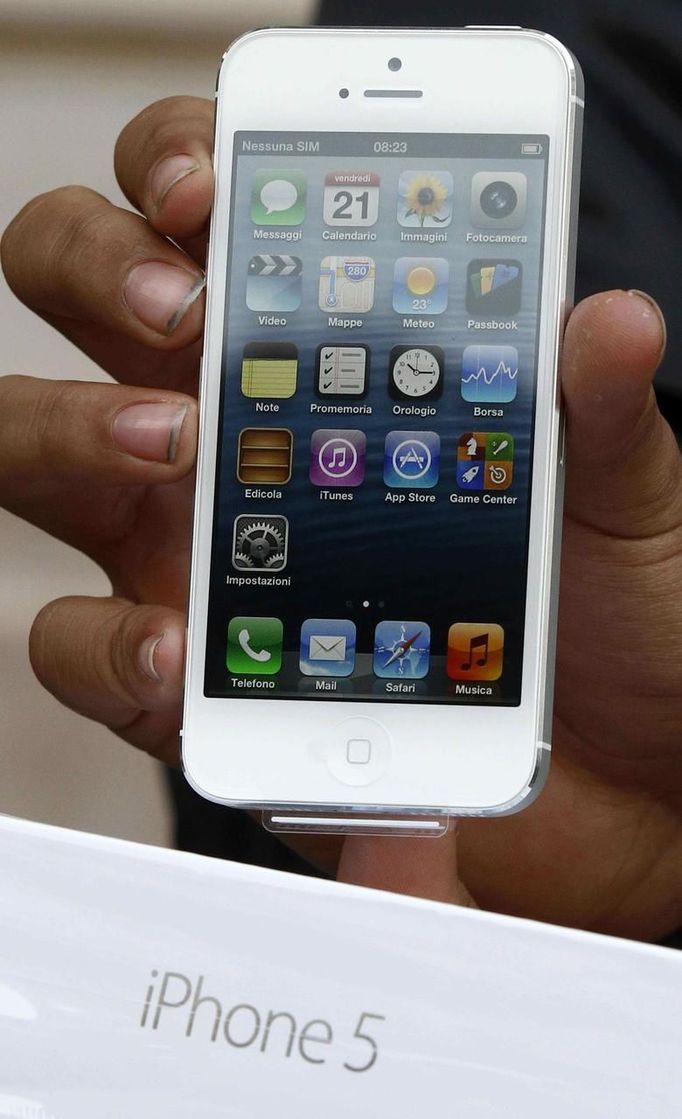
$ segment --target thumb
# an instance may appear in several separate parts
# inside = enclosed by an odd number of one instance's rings
[[[566,513],[580,523],[617,536],[642,537],[664,532],[679,522],[682,511],[682,473],[677,442],[657,407],[651,381],[665,349],[665,322],[656,302],[640,292],[611,291],[588,298],[576,307],[567,324],[562,363],[562,382],[567,414],[567,445]]]
[[[457,863],[457,838],[455,824],[451,820],[450,829],[443,837],[410,839],[405,837],[351,836],[345,840],[337,870],[337,881],[443,902],[476,908],[476,904],[458,876]]]

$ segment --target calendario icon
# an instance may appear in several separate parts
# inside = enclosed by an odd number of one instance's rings
[[[374,225],[378,219],[380,177],[374,171],[354,170],[352,171],[331,171],[326,174],[323,201],[323,220],[327,225],[338,226],[354,226],[365,227]]]

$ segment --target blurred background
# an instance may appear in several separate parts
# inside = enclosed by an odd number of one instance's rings
[[[0,194],[0,229],[4,229],[19,208],[36,194],[67,183],[85,184],[125,206],[111,165],[115,139],[124,124],[150,102],[179,92],[212,98],[219,59],[231,40],[248,29],[271,24],[306,24],[315,16],[316,0],[0,0],[0,145],[4,177]],[[107,579],[90,561],[5,512],[0,512],[0,813],[161,845],[172,843],[165,784],[158,764],[122,743],[107,731],[59,706],[34,679],[28,662],[27,639],[32,619],[44,603],[66,594],[108,594]],[[89,360],[19,304],[0,279],[0,372],[74,379],[106,379]]]

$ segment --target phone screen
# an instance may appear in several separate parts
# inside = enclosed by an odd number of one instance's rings
[[[519,705],[521,690],[548,138],[542,135],[501,135],[238,132],[235,141],[204,694],[248,698]]]

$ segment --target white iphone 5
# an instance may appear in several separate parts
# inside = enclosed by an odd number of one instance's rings
[[[183,737],[184,766],[192,786],[214,801],[268,809],[275,819],[347,820],[503,813],[522,807],[540,788],[549,752],[562,467],[561,420],[557,365],[565,306],[571,299],[582,98],[580,70],[568,50],[546,34],[514,28],[468,28],[448,31],[264,30],[240,38],[225,56],[218,83],[215,149],[215,202],[211,229]]]

